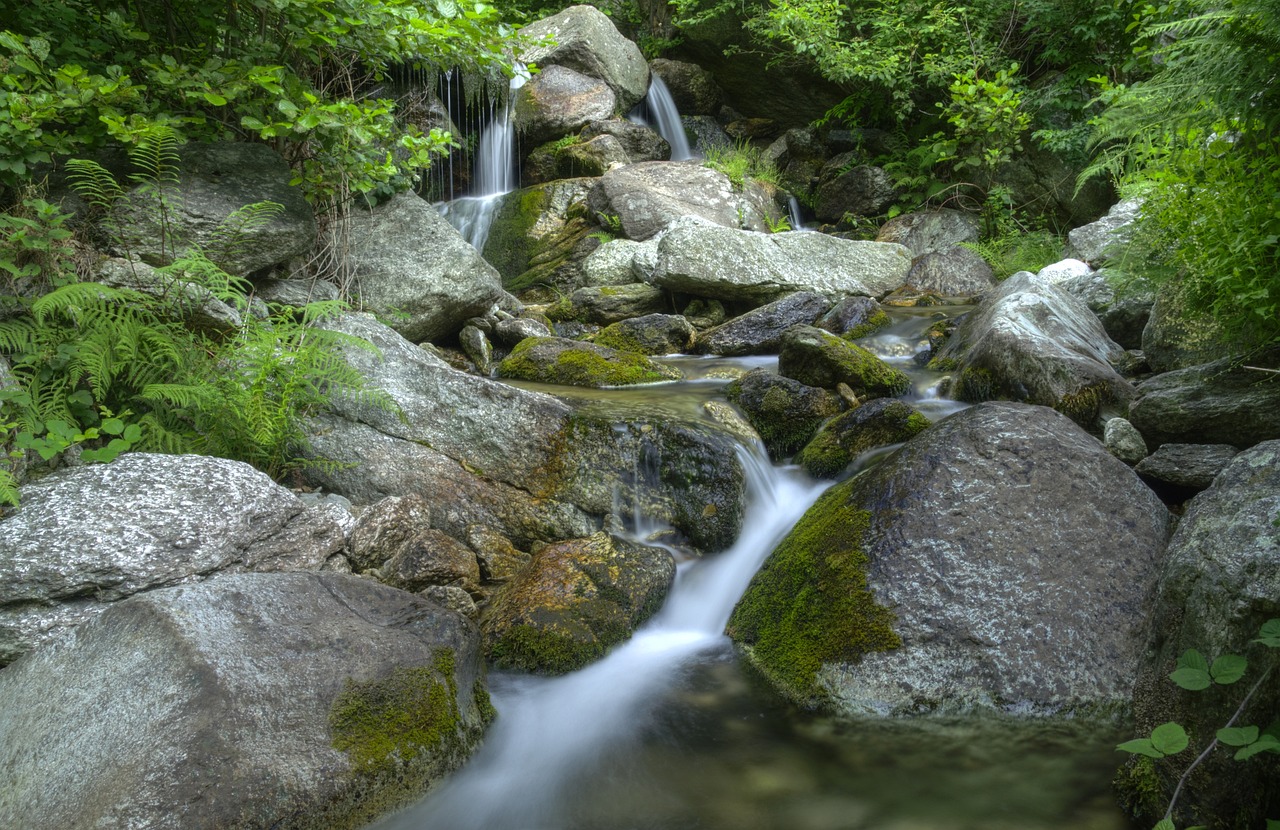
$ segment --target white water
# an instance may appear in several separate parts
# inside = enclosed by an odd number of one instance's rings
[[[519,183],[517,160],[516,132],[513,121],[515,92],[526,83],[529,77],[523,66],[516,65],[516,74],[511,78],[508,97],[499,110],[495,104],[489,122],[482,131],[475,159],[471,194],[440,205],[440,212],[478,252],[482,252],[496,211],[502,196],[517,188]]]
[[[671,146],[671,161],[682,161],[694,158],[690,145],[675,103],[668,88],[658,75],[651,73],[651,81],[643,103],[628,115],[628,119],[634,122],[653,127]]]
[[[748,479],[746,519],[737,544],[722,554],[682,566],[666,605],[649,623],[602,660],[574,674],[558,678],[519,677],[495,686],[494,703],[499,715],[484,744],[472,761],[421,804],[375,825],[376,830],[560,830],[570,823],[564,811],[572,809],[561,796],[581,774],[607,759],[625,754],[642,732],[662,695],[703,656],[724,650],[729,643],[723,632],[734,605],[769,553],[824,489],[791,469],[772,468],[760,453],[742,452]]]

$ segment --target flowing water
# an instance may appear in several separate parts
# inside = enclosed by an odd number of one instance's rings
[[[682,161],[694,158],[685,130],[675,103],[669,89],[657,74],[651,74],[651,81],[644,100],[627,116],[630,121],[654,128],[670,145],[671,151],[670,161]]]
[[[559,679],[494,673],[489,682],[498,717],[472,761],[416,806],[376,823],[371,830],[1120,830],[1127,827],[1108,790],[1117,737],[1083,724],[1002,719],[837,721],[798,711],[780,699],[757,675],[742,668],[723,630],[730,611],[765,557],[825,488],[794,468],[768,465],[759,450],[743,449],[740,456],[748,477],[748,506],[740,540],[727,552],[681,564],[669,600],[631,639],[591,666]],[[622,390],[555,390],[588,399],[588,406],[658,409],[679,417],[699,417],[704,401],[722,397],[726,376],[777,361],[771,357],[733,359],[681,356],[664,359],[683,368],[690,381]],[[963,406],[937,396],[939,376],[920,369],[916,360],[938,309],[894,309],[892,326],[860,342],[911,373],[916,383],[908,398],[935,421]]]

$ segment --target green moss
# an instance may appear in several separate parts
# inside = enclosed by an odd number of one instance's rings
[[[627,329],[616,323],[606,327],[596,334],[592,340],[595,344],[625,352],[640,354],[648,354],[646,348],[633,331]]]
[[[397,667],[385,678],[367,682],[348,681],[330,710],[330,725],[334,748],[347,753],[357,771],[374,774],[392,771],[400,764],[410,761],[420,753],[449,748],[460,741],[460,714],[456,700],[453,650],[441,649],[436,652],[432,667]]]
[[[1162,787],[1153,759],[1143,756],[1134,756],[1121,766],[1113,780],[1113,784],[1120,804],[1124,809],[1136,818],[1154,818],[1162,816],[1168,803],[1169,794]]]
[[[843,339],[854,340],[867,336],[876,332],[890,324],[890,320],[887,314],[882,310],[878,310],[863,323],[849,330],[842,335]]]
[[[1072,393],[1064,394],[1055,405],[1055,409],[1083,426],[1092,426],[1097,419],[1102,406],[1111,400],[1112,396],[1105,384],[1092,384]]]
[[[837,417],[819,432],[794,458],[794,462],[804,467],[810,475],[820,478],[830,478],[838,476],[860,455],[875,448],[903,442],[927,428],[931,424],[927,418],[900,401],[895,401],[882,408],[880,402],[875,402]],[[866,407],[875,407],[877,411],[869,417]]]
[[[605,646],[597,639],[583,640],[554,630],[527,624],[519,624],[508,629],[489,647],[489,656],[495,665],[503,668],[554,674],[565,674],[579,669],[600,658],[605,652]]]
[[[679,373],[656,364],[641,355],[604,348],[593,349],[586,346],[561,349],[550,362],[536,359],[531,355],[531,351],[549,342],[547,338],[526,338],[498,366],[498,375],[502,377],[549,383],[591,387],[636,385],[678,379]]]
[[[990,400],[996,396],[997,386],[991,372],[984,368],[970,366],[961,371],[955,385],[956,397],[960,400],[970,402],[979,402]]]
[[[789,697],[810,705],[823,697],[816,684],[817,671],[825,662],[857,660],[867,653],[897,649],[902,643],[893,629],[894,613],[878,605],[865,577],[868,559],[861,545],[872,520],[869,512],[848,508],[848,485],[838,485],[824,494],[773,552],[733,612],[729,626],[730,635],[749,646],[752,659]]]

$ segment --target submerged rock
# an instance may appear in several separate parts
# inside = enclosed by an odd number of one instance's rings
[[[779,356],[779,373],[811,386],[833,389],[842,383],[848,385],[859,397],[869,395],[873,397],[902,395],[910,386],[910,379],[899,370],[890,366],[868,350],[816,327],[808,326],[795,326],[784,335]]]
[[[904,442],[929,427],[929,420],[903,401],[887,398],[880,398],[866,403],[831,420],[796,455],[794,461],[815,478],[835,478],[846,470],[852,462],[864,453],[877,448]]]
[[[823,389],[812,387],[761,368],[753,370],[726,386],[725,395],[744,412],[751,425],[759,435],[771,457],[776,460],[792,455],[809,441],[822,423],[842,411],[843,405],[838,395]]]
[[[642,355],[588,343],[557,338],[530,338],[521,342],[496,368],[499,377],[556,384],[593,387],[631,385],[676,380],[682,377],[679,371],[652,361]]]
[[[422,598],[356,577],[327,574],[248,574],[156,591],[116,604],[102,615],[0,672],[0,766],[7,782],[0,790],[0,825],[35,830],[104,827],[280,829],[361,828],[377,816],[411,801],[467,758],[493,714],[483,682],[478,633],[469,621]]]
[[[604,655],[609,647],[627,638],[637,626],[659,609],[676,575],[674,561],[665,550],[612,538],[603,532],[589,537],[545,546],[534,554],[531,563],[506,585],[495,599],[483,627],[487,652],[498,667],[560,675],[579,668]]]
[[[996,710],[1019,714],[1116,713],[1125,710],[1132,691],[1157,569],[1171,527],[1168,511],[1131,470],[1063,416],[1043,407],[991,402],[960,412],[916,436],[881,465],[826,492],[767,560],[733,613],[729,630],[788,697],[846,715]]]

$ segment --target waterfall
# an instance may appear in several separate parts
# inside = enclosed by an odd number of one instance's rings
[[[491,103],[490,120],[482,131],[475,159],[471,195],[455,199],[440,206],[440,212],[478,252],[482,252],[497,208],[502,196],[518,187],[519,181],[516,152],[517,148],[516,134],[513,120],[515,92],[531,77],[522,65],[517,64],[516,71],[510,82],[508,95],[499,109],[496,103]]]
[[[748,478],[746,519],[737,543],[723,554],[682,565],[665,606],[629,640],[601,660],[573,674],[557,678],[495,678],[493,699],[499,715],[485,742],[470,763],[419,805],[374,825],[379,830],[558,830],[567,826],[562,795],[582,773],[633,744],[640,736],[662,697],[701,656],[728,648],[723,631],[732,609],[765,558],[824,489],[792,469],[771,467],[760,451],[749,453],[740,453]]]
[[[657,74],[651,74],[651,81],[644,101],[628,114],[628,119],[636,123],[654,127],[657,131],[671,145],[671,161],[686,161],[694,157],[678,111],[669,89]]]

